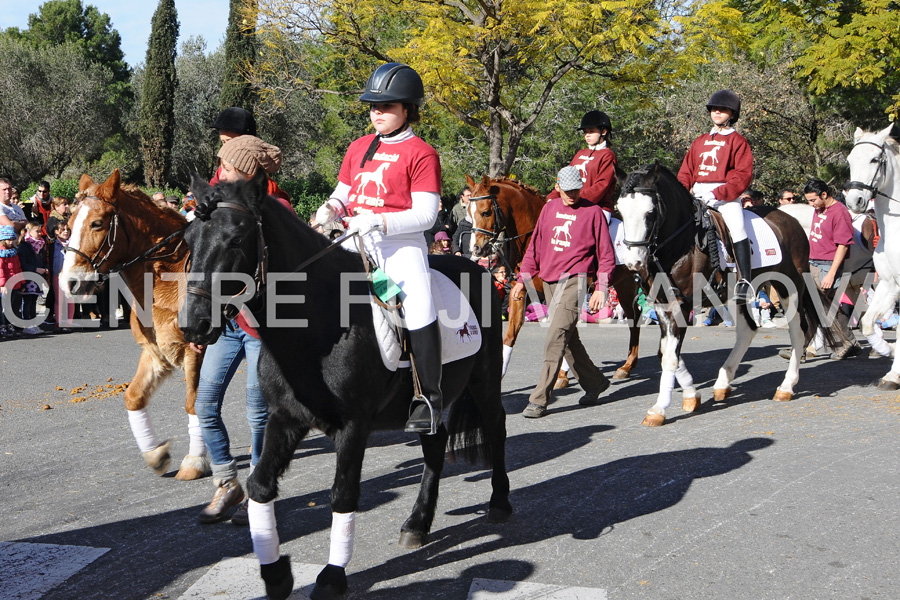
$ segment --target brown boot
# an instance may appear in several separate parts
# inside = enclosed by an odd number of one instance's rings
[[[202,524],[208,524],[217,522],[225,519],[228,512],[232,507],[237,505],[244,499],[244,492],[235,478],[222,483],[217,489],[213,499],[207,507],[202,510],[198,517],[198,521]]]

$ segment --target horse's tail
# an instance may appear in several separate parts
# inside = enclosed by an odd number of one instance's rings
[[[490,464],[491,458],[490,446],[485,442],[482,416],[471,393],[466,389],[463,393],[451,406],[448,422],[449,439],[448,444],[448,452],[451,460],[460,459],[470,464]]]
[[[806,272],[803,277],[804,287],[801,302],[803,306],[803,310],[800,315],[801,319],[801,327],[803,327],[805,318],[807,326],[805,332],[804,347],[810,343],[815,335],[818,328],[822,329],[826,343],[831,349],[838,349],[850,343],[846,338],[836,316],[827,327],[823,322],[818,307],[823,307],[828,312],[829,302],[823,291],[816,285],[813,277]],[[816,294],[819,300],[818,306],[812,294]]]

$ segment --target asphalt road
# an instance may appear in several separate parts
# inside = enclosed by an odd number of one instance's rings
[[[417,552],[398,549],[399,528],[412,506],[422,466],[417,439],[401,433],[376,433],[366,457],[354,556],[348,568],[351,598],[466,599],[475,578],[594,589],[612,599],[855,599],[900,597],[898,565],[900,462],[900,396],[872,387],[890,366],[886,359],[814,360],[802,366],[797,399],[785,404],[769,400],[787,367],[776,351],[787,343],[787,330],[763,330],[738,374],[735,394],[727,402],[712,404],[711,387],[734,338],[733,328],[696,328],[690,332],[684,356],[704,399],[700,412],[685,415],[675,401],[667,425],[652,430],[639,424],[656,397],[659,369],[656,328],[645,328],[640,362],[632,379],[613,383],[602,406],[579,408],[577,385],[561,392],[546,418],[528,421],[519,415],[536,380],[544,331],[537,323],[525,326],[503,386],[508,432],[507,454],[515,513],[510,523],[490,526],[483,517],[491,487],[485,472],[461,463],[446,466],[431,542]],[[13,595],[6,583],[24,572],[30,580],[52,577],[56,562],[35,571],[32,557],[0,572],[0,599],[178,599],[225,558],[253,558],[248,530],[227,523],[199,526],[195,516],[213,495],[211,479],[187,482],[156,476],[145,466],[129,430],[121,396],[114,386],[130,381],[139,352],[128,330],[116,330],[0,342],[0,543],[0,565],[20,543],[109,548],[46,592]],[[327,560],[330,526],[329,494],[334,466],[331,442],[319,434],[304,441],[281,485],[282,497],[276,504],[283,550],[296,562],[320,566]],[[175,466],[187,448],[181,374],[163,384],[150,408],[159,434],[173,439]],[[242,412],[244,373],[240,371],[226,396],[225,417],[244,480],[249,457],[249,432]],[[625,328],[592,326],[581,331],[587,347],[610,374],[626,352]],[[261,580],[250,579],[251,597],[264,596]]]

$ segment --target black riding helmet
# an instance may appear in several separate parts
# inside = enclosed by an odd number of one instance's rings
[[[398,63],[387,63],[378,67],[369,78],[366,84],[365,92],[358,99],[363,102],[375,103],[396,102],[408,103],[420,106],[424,103],[424,88],[422,80],[418,73],[406,64]]]
[[[712,94],[709,101],[706,106],[708,113],[714,107],[727,108],[733,110],[733,116],[730,121],[733,125],[739,118],[741,105],[740,97],[732,91],[727,89],[723,89]]]
[[[230,107],[221,111],[218,116],[212,127],[213,129],[231,131],[243,135],[257,136],[257,124],[251,112],[239,107]]]
[[[601,130],[606,129],[608,138],[611,134],[612,128],[610,119],[606,113],[598,110],[591,110],[582,117],[580,126],[575,129],[584,131],[583,130],[589,127],[596,127]]]

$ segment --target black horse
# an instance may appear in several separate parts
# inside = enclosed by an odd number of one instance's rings
[[[663,425],[676,378],[684,391],[684,410],[693,411],[699,407],[700,399],[680,354],[690,313],[717,295],[708,282],[718,283],[718,300],[723,301],[730,286],[725,275],[698,244],[706,239],[701,219],[696,218],[707,209],[697,201],[669,170],[657,163],[629,174],[617,205],[625,230],[627,253],[625,264],[647,281],[655,280],[648,297],[654,304],[660,323],[662,373],[658,401],[649,411],[642,424],[650,426]],[[825,298],[809,275],[809,245],[804,231],[797,220],[782,211],[763,208],[752,210],[771,226],[781,250],[782,260],[773,266],[753,270],[754,283],[768,281],[779,293],[787,315],[793,352],[785,378],[774,394],[774,401],[787,401],[793,398],[793,387],[798,381],[801,350],[822,323],[813,298],[818,298],[821,306],[827,306]],[[725,400],[732,390],[731,381],[756,332],[756,325],[746,307],[742,306],[736,319],[737,339],[714,385],[714,400]],[[823,328],[827,341],[834,347],[844,340],[834,319],[831,325]],[[714,211],[710,211],[710,219],[720,218]]]
[[[334,439],[337,463],[331,502],[333,513],[354,513],[358,506],[362,462],[369,433],[376,429],[403,429],[414,389],[410,369],[387,370],[380,357],[371,308],[366,300],[369,289],[360,255],[336,247],[316,258],[298,274],[300,267],[328,247],[328,241],[267,195],[264,175],[244,183],[222,183],[212,187],[195,177],[191,188],[199,202],[197,217],[184,236],[191,249],[188,292],[180,316],[185,339],[198,344],[213,344],[222,331],[220,298],[226,298],[224,312],[233,316],[239,304],[246,306],[257,320],[263,346],[259,361],[259,381],[270,408],[262,455],[247,483],[254,548],[260,556],[254,504],[270,506],[278,494],[278,480],[287,468],[296,448],[312,427]],[[411,514],[401,528],[400,546],[414,549],[425,543],[433,521],[446,448],[467,461],[488,460],[492,468],[492,491],[488,515],[489,522],[505,522],[512,513],[505,462],[505,412],[501,402],[502,332],[498,297],[493,285],[480,281],[489,275],[472,262],[456,257],[429,257],[431,266],[463,288],[483,330],[483,342],[475,355],[443,365],[442,391],[450,410],[446,428],[443,424],[436,435],[420,435],[425,466],[420,490]],[[269,597],[287,598],[293,585],[288,558],[278,557],[276,533],[274,557],[260,567]],[[347,588],[344,566],[327,565],[318,576],[313,598],[344,594]],[[220,279],[221,290],[213,289],[214,275],[243,273],[248,284]]]

